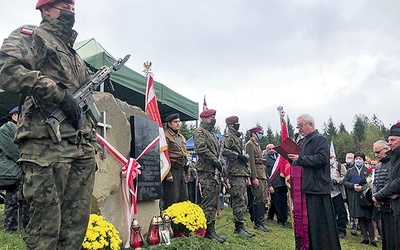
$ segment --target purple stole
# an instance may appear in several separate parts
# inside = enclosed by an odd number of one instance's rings
[[[295,241],[296,245],[295,249],[299,249],[304,250],[310,249],[310,246],[308,232],[308,217],[306,200],[306,196],[301,190],[302,179],[302,175],[303,167],[299,166],[291,166],[292,189],[293,195],[294,219],[294,227]]]

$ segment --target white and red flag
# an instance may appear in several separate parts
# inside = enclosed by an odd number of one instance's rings
[[[154,88],[152,74],[148,72],[147,75],[147,83],[145,101],[145,112],[149,114],[153,120],[158,124],[159,128],[159,133],[160,141],[159,139],[160,151],[160,161],[161,181],[164,179],[170,169],[171,163],[170,165],[170,160],[167,148],[167,145],[161,119],[160,114],[158,107],[157,100]]]
[[[286,184],[289,188],[291,187],[290,182],[290,164],[287,159],[279,155],[273,167],[270,179],[272,179],[271,180],[275,178],[278,172],[279,169],[280,171],[280,176],[284,178],[285,178],[285,182]],[[278,107],[279,117],[280,115],[281,135],[281,139],[282,141],[288,138],[288,131],[286,122],[285,117],[285,112],[283,111],[283,107]]]

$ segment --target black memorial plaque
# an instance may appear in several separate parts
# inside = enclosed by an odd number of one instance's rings
[[[159,142],[154,147],[139,159],[140,169],[141,173],[138,178],[138,184],[137,197],[138,201],[145,201],[159,199],[162,197],[162,190],[160,168],[160,155]],[[137,158],[142,152],[159,134],[159,128],[157,123],[140,117],[132,116],[130,119],[132,136],[131,141],[131,146],[130,157]]]

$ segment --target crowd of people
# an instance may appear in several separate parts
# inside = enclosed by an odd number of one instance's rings
[[[396,149],[400,144],[400,124],[394,125],[390,130],[388,141],[379,140],[372,145],[376,160],[370,160],[363,152],[347,153],[345,163],[338,162],[335,153],[330,151],[327,139],[316,130],[313,118],[307,114],[300,115],[297,119],[297,128],[302,138],[297,142],[302,149],[299,154],[288,154],[287,156],[293,169],[301,167],[298,198],[295,192],[289,192],[285,180],[280,174],[280,169],[275,167],[279,156],[273,144],[268,144],[263,152],[259,143],[263,136],[263,131],[260,125],[247,130],[249,140],[244,144],[244,135],[239,130],[240,125],[238,116],[226,117],[226,129],[221,143],[212,132],[215,124],[216,111],[211,108],[200,113],[201,124],[194,132],[194,150],[197,161],[190,164],[191,171],[196,173],[196,186],[201,188],[196,200],[205,212],[207,220],[206,237],[222,243],[227,240],[215,232],[215,225],[221,182],[220,174],[224,174],[232,208],[234,227],[234,233],[250,238],[255,236],[254,232],[248,231],[244,226],[246,212],[250,214],[250,218],[254,225],[253,229],[263,232],[269,232],[265,219],[273,221],[276,216],[277,224],[290,229],[294,224],[296,249],[304,247],[311,249],[340,249],[340,239],[347,237],[348,228],[353,236],[357,236],[359,230],[362,237],[361,243],[377,247],[377,242],[381,237],[383,249],[396,249],[400,237],[398,232],[399,218],[396,209],[399,191],[398,187],[397,164],[399,156]],[[295,234],[299,225],[292,216],[292,223],[287,219],[291,213],[296,214],[296,211],[290,211],[289,201],[304,203],[304,209],[297,216],[307,219],[300,224],[307,227],[299,234]],[[292,180],[293,190],[297,182]]]

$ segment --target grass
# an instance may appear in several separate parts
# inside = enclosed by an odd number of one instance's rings
[[[276,221],[268,221],[267,226],[271,232],[265,233],[253,230],[252,225],[248,217],[245,226],[248,230],[256,233],[256,237],[250,239],[240,235],[233,234],[234,226],[232,219],[232,210],[229,208],[225,208],[217,219],[216,224],[216,229],[217,233],[226,238],[227,242],[220,244],[215,241],[196,236],[177,238],[172,240],[170,245],[166,246],[152,246],[145,245],[144,249],[159,250],[163,249],[168,250],[188,249],[193,250],[256,250],[260,249],[277,250],[294,249],[294,244],[293,229],[283,228],[277,225]],[[20,250],[25,249],[23,242],[23,232],[19,232],[15,234],[3,233],[4,209],[4,205],[0,205],[0,250]],[[378,248],[373,247],[369,245],[360,245],[362,238],[360,235],[356,236],[351,236],[348,229],[348,235],[345,239],[341,239],[341,245],[343,250],[373,249],[382,249],[381,242],[378,240]],[[147,230],[147,224],[141,223],[143,235]]]

